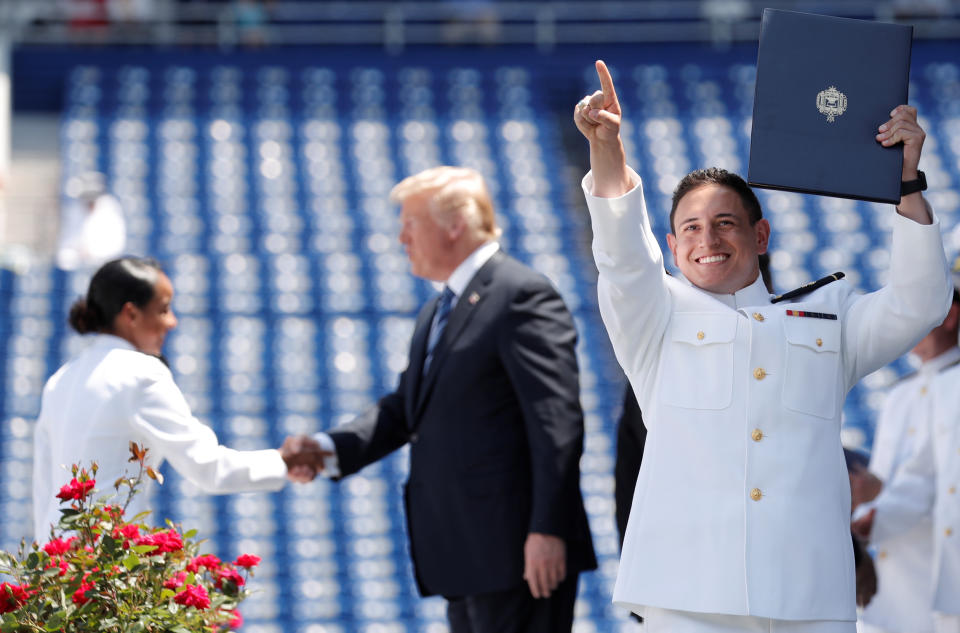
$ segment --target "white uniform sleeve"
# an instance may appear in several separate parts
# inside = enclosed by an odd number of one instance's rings
[[[896,472],[871,505],[877,510],[870,538],[875,541],[882,541],[896,536],[910,529],[919,521],[932,515],[936,488],[936,475],[935,456],[932,439],[932,433],[925,433],[924,437],[913,454]]]
[[[251,491],[271,491],[281,489],[286,481],[286,467],[278,450],[237,451],[220,445],[214,431],[193,417],[186,401],[167,370],[158,365],[158,370],[143,378],[137,397],[142,400],[134,405],[133,429],[149,440],[150,445],[183,476],[208,493],[221,494]]]
[[[640,177],[631,169],[630,174],[635,186],[630,192],[618,198],[599,198],[592,195],[593,175],[589,172],[583,179],[582,186],[591,216],[593,232],[593,254],[598,270],[598,295],[600,311],[618,360],[639,393],[651,393],[660,345],[651,344],[663,338],[671,312],[671,297],[667,287],[662,253],[650,227]]]
[[[898,214],[894,214],[889,281],[885,287],[866,295],[851,295],[843,320],[843,341],[847,386],[853,385],[864,376],[888,363],[890,359],[890,350],[908,350],[932,329],[942,323],[950,306],[952,289],[940,231],[939,220],[931,209],[932,225],[922,225]]]
[[[33,478],[32,497],[33,507],[34,539],[43,543],[48,536],[50,527],[47,521],[47,509],[51,502],[50,500],[53,495],[53,485],[50,475],[50,469],[47,458],[52,452],[48,430],[41,416],[35,429],[34,436]]]

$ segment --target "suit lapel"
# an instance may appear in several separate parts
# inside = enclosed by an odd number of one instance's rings
[[[425,405],[450,348],[470,321],[483,301],[495,269],[504,256],[499,250],[478,271],[457,300],[456,305],[450,314],[446,327],[434,350],[433,357],[428,372],[422,379],[417,397],[414,420],[419,415]],[[422,367],[422,358],[418,367]]]

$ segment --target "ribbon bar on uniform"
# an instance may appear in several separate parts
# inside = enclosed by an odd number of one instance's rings
[[[837,315],[835,314],[806,311],[788,309],[785,314],[789,316],[803,317],[825,319],[830,320],[837,320]]]

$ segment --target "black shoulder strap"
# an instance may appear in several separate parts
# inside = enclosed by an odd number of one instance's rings
[[[798,288],[775,297],[771,299],[771,303],[777,303],[795,298],[814,291],[828,284],[846,277],[843,272],[838,272],[813,282],[808,283]]]

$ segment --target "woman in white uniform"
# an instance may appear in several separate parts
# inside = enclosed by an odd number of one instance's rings
[[[60,520],[60,504],[55,494],[70,478],[69,465],[98,463],[97,494],[106,494],[119,476],[135,474],[128,463],[130,441],[134,441],[149,449],[146,461],[156,469],[166,459],[183,476],[209,494],[280,490],[286,481],[288,457],[277,450],[236,451],[220,445],[214,432],[195,418],[160,354],[166,334],[178,324],[172,308],[173,288],[169,279],[154,260],[128,257],[106,263],[93,275],[86,298],[78,299],[71,308],[69,322],[76,331],[94,338],[89,346],[59,369],[46,383],[35,433],[33,505],[34,537],[41,541]],[[149,484],[128,509],[129,517],[149,507]]]

